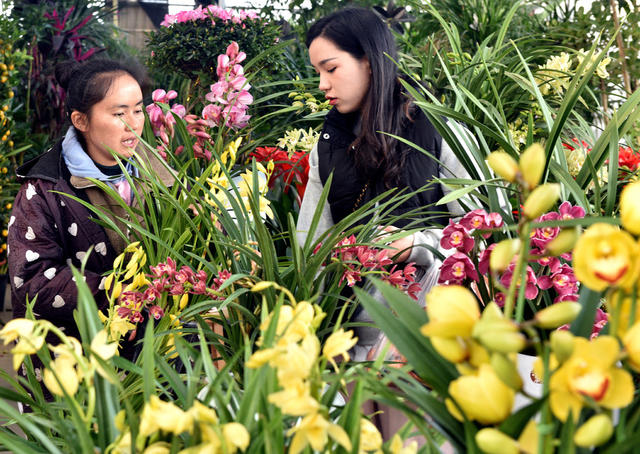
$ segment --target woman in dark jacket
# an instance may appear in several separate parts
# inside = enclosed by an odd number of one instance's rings
[[[101,310],[107,305],[103,274],[112,268],[115,257],[124,250],[127,242],[112,231],[108,231],[94,221],[94,214],[72,196],[121,217],[127,217],[120,201],[114,200],[88,178],[100,180],[112,186],[127,204],[135,203],[132,190],[113,154],[126,161],[126,170],[134,179],[138,175],[133,154],[144,125],[144,114],[142,86],[145,75],[138,67],[107,59],[94,59],[82,64],[69,63],[56,68],[56,77],[66,94],[66,111],[71,124],[64,138],[45,153],[20,167],[17,172],[22,184],[15,200],[8,231],[8,259],[14,317],[24,317],[27,301],[35,300],[33,311],[37,318],[46,319],[65,330],[66,334],[77,337],[78,331],[72,314],[77,304],[77,290],[70,266],[79,267],[88,250],[92,248],[85,267],[85,279]],[[172,181],[170,173],[151,156],[146,156],[150,164],[169,186]],[[118,221],[120,228],[126,232],[126,227]]]
[[[435,205],[450,189],[438,184],[426,185],[436,178],[468,178],[468,174],[450,148],[424,114],[403,90],[396,68],[397,53],[394,39],[387,25],[370,10],[359,8],[346,8],[320,19],[309,30],[306,41],[311,63],[320,76],[319,89],[323,91],[333,108],[327,115],[317,146],[311,151],[309,181],[301,207],[297,228],[301,245],[305,241],[324,186],[332,173],[333,177],[327,203],[322,209],[315,238],[371,200],[393,188],[416,193],[390,213],[400,218],[393,226],[379,225],[386,230],[420,227],[420,231],[406,235],[390,244],[396,262],[414,262],[422,278],[423,290],[436,281],[439,264],[429,248],[438,248],[442,227],[450,216],[461,216],[464,212],[457,202],[448,203],[446,207]],[[357,360],[364,360],[372,346],[378,341],[380,333],[377,329],[360,327],[355,331],[359,339],[352,356]],[[425,154],[392,137],[397,136],[414,143],[430,154]],[[459,125],[450,122],[453,133],[461,137],[469,133]],[[366,312],[360,311],[354,321],[371,322]]]

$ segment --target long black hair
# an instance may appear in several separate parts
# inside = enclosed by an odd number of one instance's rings
[[[405,158],[397,146],[397,140],[378,131],[400,136],[404,120],[408,118],[408,99],[402,93],[396,65],[397,53],[395,40],[388,26],[373,11],[362,8],[349,7],[335,12],[317,21],[309,30],[306,37],[306,44],[308,48],[316,38],[321,37],[329,40],[339,48],[357,59],[368,58],[371,70],[370,84],[360,111],[361,121],[361,130],[352,144],[356,167],[370,177],[381,176],[388,187],[398,184]]]

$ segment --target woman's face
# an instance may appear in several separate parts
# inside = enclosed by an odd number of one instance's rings
[[[369,90],[371,73],[368,58],[357,59],[349,53],[339,48],[331,41],[321,36],[313,40],[309,48],[309,54],[311,63],[320,76],[319,89],[323,91],[330,102],[339,112],[344,114],[356,111],[360,109]]]
[[[130,158],[138,142],[136,134],[141,135],[144,126],[143,97],[140,86],[134,78],[127,74],[122,74],[115,78],[105,97],[99,102],[92,106],[88,115],[75,111],[71,114],[71,119],[74,125],[83,135],[85,139],[89,156],[96,162],[103,165],[116,165],[116,160],[109,151],[110,149],[123,158]]]

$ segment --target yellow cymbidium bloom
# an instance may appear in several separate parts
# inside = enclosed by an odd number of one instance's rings
[[[580,412],[585,403],[587,397],[591,398],[596,404],[609,409],[620,408],[627,406],[633,398],[634,388],[631,376],[626,370],[616,366],[619,353],[619,345],[617,340],[610,336],[600,336],[590,341],[580,337],[574,338],[574,346],[572,354],[558,369],[550,378],[550,402],[552,413],[561,420],[565,422],[571,410],[574,421],[578,420]]]
[[[178,435],[184,432],[191,432],[193,429],[193,418],[192,414],[184,411],[171,402],[165,402],[161,400],[156,396],[152,395],[146,404],[141,415],[139,434],[142,437],[146,437],[160,430]]]
[[[279,407],[283,413],[294,416],[303,416],[317,411],[319,407],[318,402],[310,395],[310,382],[301,380],[296,382],[291,382],[284,390],[270,394],[268,397],[269,402]]]
[[[453,286],[436,286],[426,295],[426,311],[430,322],[423,326],[421,330],[422,334],[428,337],[433,336],[449,338],[461,337],[465,338],[470,337],[474,325],[480,318],[480,311],[475,297],[471,291],[461,286],[451,285]]]
[[[621,287],[628,290],[636,281],[640,270],[640,263],[638,259],[640,248],[631,235],[610,224],[596,223],[589,227],[577,241],[573,254],[573,262],[576,278],[592,290],[601,291],[609,287]]]
[[[316,363],[320,350],[320,343],[315,335],[309,335],[304,338],[300,344],[293,343],[284,348],[282,352],[271,360],[270,364],[277,369],[277,374],[280,385],[286,388],[288,385],[308,378],[312,368]]]
[[[367,419],[361,417],[360,422],[360,437],[359,454],[363,454],[374,451],[377,453],[382,453],[381,449],[383,440],[381,435],[376,426]]]
[[[483,424],[496,424],[503,421],[510,415],[516,392],[503,383],[489,364],[481,364],[478,369],[477,374],[463,376],[451,382],[449,386],[449,393],[451,397],[459,406],[469,420],[476,420]],[[464,421],[463,417],[451,399],[446,399],[445,402],[448,410],[457,420]]]
[[[416,441],[412,441],[407,447],[403,446],[403,442],[399,435],[395,434],[393,437],[389,446],[389,450],[391,454],[417,454],[418,446]]]
[[[44,369],[43,382],[52,394],[60,396],[64,395],[63,389],[71,396],[75,395],[78,389],[81,378],[79,373],[75,366],[75,358],[72,362],[67,356],[61,356],[50,362],[48,367]],[[55,379],[57,375],[58,380]]]
[[[143,454],[169,454],[171,451],[171,445],[167,442],[156,442],[146,448],[143,452]]]
[[[356,343],[358,339],[357,337],[353,337],[353,331],[345,332],[343,328],[341,328],[330,335],[328,339],[327,339],[323,348],[323,356],[329,360],[333,365],[336,370],[338,368],[334,358],[337,356],[342,356],[343,360],[348,361],[350,358],[348,352]]]
[[[351,451],[351,443],[349,437],[342,427],[328,421],[319,413],[314,413],[305,417],[298,425],[287,432],[288,436],[294,435],[289,448],[289,454],[298,454],[302,451],[309,445],[316,451],[322,451],[325,447],[330,437],[342,446],[348,451]]]
[[[233,422],[222,425],[222,432],[226,446],[226,453],[233,454],[239,449],[243,451],[246,450],[250,442],[250,436],[246,428],[242,424]]]

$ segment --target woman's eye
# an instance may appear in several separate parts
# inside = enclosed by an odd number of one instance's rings
[[[333,73],[336,69],[336,67],[333,67],[333,68],[326,70],[330,73]]]
[[[114,115],[118,117],[123,116],[124,116],[124,113],[122,112],[118,112],[114,114]]]
[[[143,112],[143,110],[142,109],[138,109],[134,112],[137,114],[142,114]]]

